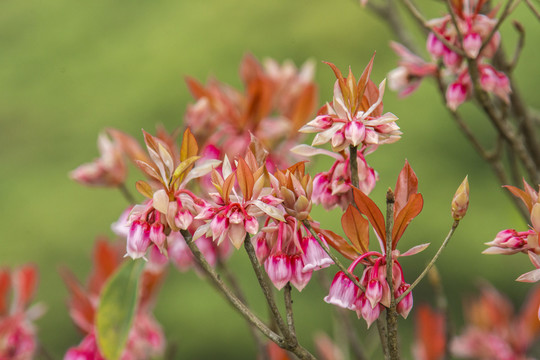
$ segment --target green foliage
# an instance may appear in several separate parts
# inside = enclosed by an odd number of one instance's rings
[[[139,285],[142,272],[145,262],[141,260],[134,261],[126,261],[107,282],[102,292],[96,317],[97,337],[98,346],[106,359],[113,360],[119,359],[121,355],[128,338],[130,328],[135,314],[139,291]]]

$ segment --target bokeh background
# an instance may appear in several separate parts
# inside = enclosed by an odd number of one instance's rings
[[[81,339],[66,311],[67,292],[58,274],[58,266],[68,266],[84,281],[90,268],[90,254],[96,235],[111,235],[110,226],[127,204],[116,191],[84,188],[68,180],[67,173],[75,167],[96,157],[96,135],[106,127],[116,127],[141,139],[141,127],[152,132],[158,122],[170,130],[182,125],[186,105],[192,101],[184,82],[185,74],[206,82],[210,75],[239,88],[238,64],[247,51],[259,58],[291,59],[298,65],[311,58],[317,62],[316,80],[320,90],[320,104],[331,99],[334,75],[321,61],[331,61],[343,69],[350,65],[359,74],[375,50],[377,54],[372,79],[378,83],[396,64],[396,57],[387,45],[393,37],[385,25],[353,1],[291,0],[261,1],[234,0],[178,1],[74,1],[4,0],[0,2],[0,266],[14,266],[31,261],[40,268],[40,282],[36,300],[47,305],[48,311],[38,322],[40,340],[56,360]],[[460,328],[462,299],[476,291],[479,279],[485,279],[507,293],[517,307],[522,303],[531,285],[513,282],[518,275],[533,268],[526,256],[488,256],[479,254],[499,230],[511,227],[525,229],[525,225],[487,167],[463,138],[442,105],[433,83],[426,81],[412,97],[402,100],[388,90],[385,96],[385,110],[397,114],[404,136],[398,143],[382,147],[367,160],[381,176],[372,198],[382,205],[386,189],[394,184],[399,171],[407,158],[420,179],[420,189],[425,199],[424,211],[410,226],[400,246],[403,250],[426,241],[434,244],[422,254],[401,261],[410,283],[434,253],[452,223],[449,211],[452,195],[464,176],[469,174],[471,201],[469,212],[438,264],[449,300],[456,328]],[[182,274],[171,267],[155,312],[178,359],[254,359],[254,348],[244,322],[207,283],[192,273]],[[299,338],[312,348],[312,333],[321,330],[333,333],[330,306],[321,301],[327,291],[312,283],[300,295],[294,294]],[[528,40],[516,75],[527,103],[540,108],[537,85],[540,26],[522,5],[512,16],[525,24]],[[262,300],[244,256],[238,252],[230,260],[257,311],[264,316]],[[492,137],[485,119],[469,104],[461,107],[466,120],[487,142]],[[315,215],[326,227],[338,229],[340,214],[316,208]],[[401,321],[403,353],[410,358],[412,329],[410,321]],[[366,332],[364,321],[356,321],[362,341],[372,350],[378,341],[375,331]],[[512,50],[517,39],[509,23],[502,27],[504,46]],[[414,293],[416,303],[431,301],[431,287],[423,283]],[[444,10],[440,2],[429,1],[425,9],[427,17],[440,16]],[[315,166],[321,170],[330,165],[322,161]]]

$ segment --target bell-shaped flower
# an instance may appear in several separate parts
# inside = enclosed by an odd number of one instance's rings
[[[293,271],[290,257],[283,254],[278,254],[269,255],[264,264],[264,266],[269,278],[279,291],[290,281],[293,275]]]
[[[310,272],[316,270],[323,269],[335,263],[330,257],[313,236],[307,236],[302,239],[302,258],[304,265],[302,272]],[[322,242],[328,247],[323,237]]]
[[[356,302],[358,295],[359,290],[357,286],[340,270],[335,276],[330,287],[329,293],[324,299],[325,302],[347,309],[352,310],[356,310]]]

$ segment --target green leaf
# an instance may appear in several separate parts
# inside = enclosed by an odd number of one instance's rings
[[[138,298],[140,278],[145,264],[142,260],[125,262],[107,282],[102,291],[96,317],[97,340],[99,348],[103,356],[109,360],[116,360],[120,358],[126,344],[131,326],[135,313]]]

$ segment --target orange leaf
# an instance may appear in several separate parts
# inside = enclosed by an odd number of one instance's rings
[[[139,193],[147,198],[152,199],[153,195],[153,191],[150,185],[147,183],[141,180],[139,181],[137,181],[135,185],[137,190]]]
[[[229,200],[230,193],[234,185],[235,177],[236,177],[234,172],[228,176],[225,180],[222,187],[222,198],[226,204]]]
[[[208,93],[204,86],[196,80],[194,78],[186,76],[185,79],[188,89],[194,98],[197,100],[203,97],[208,96]]]
[[[516,187],[509,185],[503,186],[508,189],[513,195],[521,199],[525,204],[530,212],[532,209],[533,203],[530,195],[526,192]]]
[[[375,53],[374,53],[370,61],[364,70],[359,80],[358,79],[357,92],[357,99],[359,100],[363,97],[367,84],[368,84],[370,75],[372,70]],[[360,101],[357,102],[360,103]]]
[[[143,149],[135,139],[129,135],[119,130],[110,128],[106,130],[114,139],[115,141],[119,143],[122,149],[127,155],[134,164],[137,160],[146,162],[150,162],[150,160]]]
[[[14,288],[16,292],[17,304],[23,307],[27,305],[32,297],[36,289],[37,285],[37,276],[38,278],[37,269],[32,265],[24,265],[15,272],[14,281]]]
[[[291,114],[289,116],[291,120],[292,124],[291,130],[293,134],[297,133],[299,128],[303,126],[308,119],[309,115],[310,115],[314,112],[317,101],[316,95],[317,93],[315,85],[309,84],[304,88],[302,92],[299,96],[295,104]]]
[[[349,205],[347,209],[343,215],[341,219],[342,226],[345,233],[351,242],[353,246],[358,252],[362,254],[367,252],[369,247],[369,223],[360,213],[353,205]]]
[[[239,157],[238,162],[237,171],[236,169],[238,182],[239,185],[245,200],[251,199],[253,192],[254,180],[252,172],[247,164],[244,159],[240,158]]]
[[[394,225],[392,233],[392,249],[395,249],[398,241],[413,218],[417,216],[421,211],[423,207],[423,199],[422,195],[417,193],[411,195],[408,202],[403,208],[397,215],[395,219]]]
[[[346,89],[346,84],[342,74],[340,70],[332,63],[323,61],[323,63],[324,63],[330,66],[339,82],[339,85],[342,90]]]
[[[183,161],[193,156],[196,156],[198,152],[198,146],[196,140],[194,136],[191,132],[189,128],[187,128],[184,133],[183,136],[182,144],[180,154],[180,161]]]
[[[359,211],[366,216],[377,234],[382,241],[384,246],[386,246],[385,219],[383,215],[375,203],[366,195],[358,189],[353,187],[354,201]]]
[[[342,237],[329,230],[321,229],[316,227],[312,225],[315,231],[319,236],[323,236],[325,241],[333,248],[345,257],[351,260],[355,260],[358,256],[358,252]]]
[[[153,166],[143,161],[137,160],[136,159],[135,163],[140,170],[146,175],[160,182],[165,185],[167,185],[163,183],[163,180],[159,174]]]
[[[416,175],[407,160],[403,168],[400,172],[397,181],[394,194],[395,194],[395,201],[394,214],[396,214],[406,205],[408,201],[410,196],[417,193],[418,185],[418,179]]]

